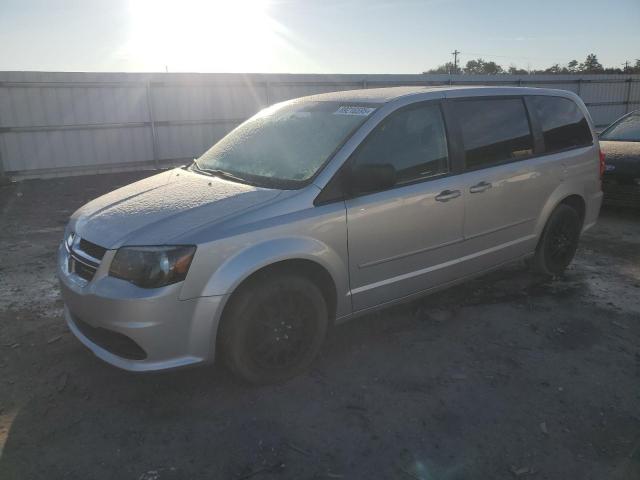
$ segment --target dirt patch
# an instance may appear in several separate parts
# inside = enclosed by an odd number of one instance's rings
[[[65,330],[54,272],[55,251],[69,214],[86,201],[145,174],[122,174],[27,182],[0,189],[0,478],[139,479],[225,478],[233,479],[302,478],[511,479],[515,478],[640,479],[640,218],[633,212],[604,211],[598,226],[585,235],[575,263],[563,277],[549,281],[532,276],[522,265],[512,265],[481,278],[409,304],[393,307],[335,328],[310,372],[283,385],[255,388],[238,385],[223,368],[209,367],[161,374],[133,375],[114,369],[96,359]]]

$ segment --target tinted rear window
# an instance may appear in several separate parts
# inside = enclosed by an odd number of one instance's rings
[[[619,120],[607,129],[600,137],[602,140],[617,141],[631,141],[640,142],[640,112],[627,116]]]
[[[502,99],[477,99],[451,102],[451,107],[461,127],[465,153],[466,168],[471,170],[490,166],[527,157],[533,154],[533,140],[524,103],[521,98],[506,98]]]
[[[576,104],[570,99],[558,97],[534,96],[530,100],[539,120],[543,133],[545,151],[549,153],[567,149],[591,145],[593,141],[590,129],[586,119]]]

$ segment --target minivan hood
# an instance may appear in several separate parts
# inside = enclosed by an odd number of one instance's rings
[[[183,169],[174,169],[142,180],[123,187],[89,202],[73,214],[70,226],[79,236],[108,249],[114,249],[124,245],[159,245],[177,243],[182,235],[203,225],[216,223],[241,212],[263,204],[277,197],[283,191],[261,188],[203,175]]]

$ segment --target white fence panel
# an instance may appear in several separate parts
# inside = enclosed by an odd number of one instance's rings
[[[597,126],[602,127],[629,111],[640,108],[640,75],[477,75],[302,75],[268,74],[161,74],[20,72],[0,72],[0,172],[19,177],[51,176],[146,168],[182,163],[200,154],[239,123],[267,105],[306,95],[333,91],[401,85],[470,84],[509,85],[556,88],[573,91],[583,98]]]

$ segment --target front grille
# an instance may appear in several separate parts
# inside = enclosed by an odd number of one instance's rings
[[[84,239],[80,239],[78,246],[81,251],[85,253],[98,260],[102,260],[107,249]]]
[[[95,275],[96,269],[92,266],[82,263],[75,257],[70,258],[69,270],[87,281],[91,281]]]
[[[115,355],[132,360],[144,360],[147,356],[146,352],[133,340],[125,335],[111,330],[100,327],[94,327],[74,316],[73,321],[80,331],[90,340],[97,345]]]
[[[69,251],[69,261],[68,266],[69,272],[74,273],[88,282],[92,280],[107,250],[103,247],[78,237],[73,243]]]

